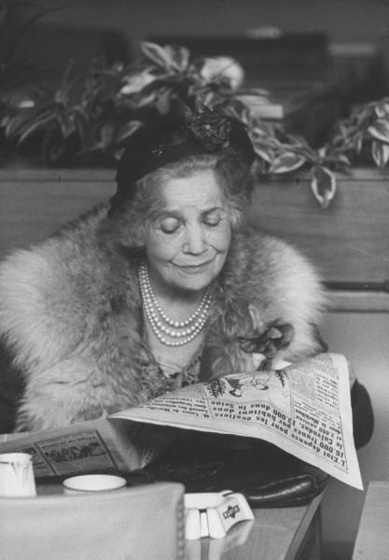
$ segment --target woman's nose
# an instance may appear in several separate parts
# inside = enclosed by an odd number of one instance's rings
[[[205,245],[204,242],[204,238],[202,228],[198,225],[195,225],[187,227],[185,240],[184,245],[184,251],[188,253],[195,254],[201,254],[204,250]]]

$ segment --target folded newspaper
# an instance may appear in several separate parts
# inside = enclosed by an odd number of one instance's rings
[[[57,476],[84,472],[129,471],[147,466],[166,447],[176,429],[191,430],[261,439],[271,443],[347,484],[359,489],[363,488],[354,442],[349,377],[349,365],[345,357],[339,354],[320,354],[314,358],[276,370],[230,374],[209,382],[197,383],[153,399],[143,405],[131,408],[104,418],[80,423],[60,429],[24,434],[11,434],[0,439],[0,452],[23,451],[33,455],[35,476]]]

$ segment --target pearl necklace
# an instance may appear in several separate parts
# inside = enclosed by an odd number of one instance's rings
[[[211,303],[211,298],[210,288],[207,289],[202,298],[198,307],[192,315],[183,321],[175,321],[169,317],[163,310],[157,299],[149,279],[148,270],[146,263],[142,263],[139,269],[139,273],[140,289],[146,315],[153,331],[160,341],[167,346],[179,346],[187,344],[195,338],[202,330],[207,320]]]

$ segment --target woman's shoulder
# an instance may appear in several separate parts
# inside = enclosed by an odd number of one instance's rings
[[[18,249],[8,256],[0,265],[0,332],[6,332],[13,326],[20,332],[24,324],[34,324],[36,329],[48,331],[59,324],[67,325],[69,331],[76,324],[87,321],[86,315],[93,309],[95,314],[104,304],[103,300],[109,298],[109,286],[111,282],[111,266],[104,247],[99,238],[98,230],[106,214],[106,206],[102,204],[75,221],[66,225],[44,241],[25,249]]]
[[[24,248],[13,250],[0,264],[0,291],[16,289],[38,286],[42,289],[60,281],[64,282],[70,277],[88,271],[88,266],[94,268],[99,260],[99,244],[97,238],[97,231],[106,211],[105,205],[100,205],[75,220],[65,225],[52,235],[43,241]]]
[[[251,227],[244,230],[238,237],[239,252],[244,254],[249,270],[256,274],[261,273],[273,275],[278,278],[281,275],[308,275],[310,279],[320,281],[320,274],[317,267],[302,251],[302,250],[286,240],[273,236]]]
[[[314,307],[324,303],[325,298],[321,275],[318,268],[301,250],[285,240],[264,233],[254,229],[245,232],[247,258],[249,265],[249,275],[253,282],[258,281],[265,285],[273,292],[278,291],[286,302],[288,295],[290,301],[311,302]]]
[[[244,291],[245,296],[260,312],[262,319],[266,323],[279,319],[294,326],[296,333],[295,339],[296,353],[298,349],[308,347],[312,338],[312,325],[320,324],[327,302],[327,298],[320,274],[315,265],[297,248],[283,240],[254,229],[249,229],[243,232],[238,242],[239,248],[235,265],[235,273],[240,275],[239,282],[240,292]],[[237,272],[239,269],[244,272]]]

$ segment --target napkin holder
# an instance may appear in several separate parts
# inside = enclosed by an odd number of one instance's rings
[[[185,494],[184,498],[185,510],[185,538],[189,540],[196,540],[203,537],[210,537],[216,539],[224,538],[231,527],[242,521],[253,520],[254,516],[243,494],[235,493],[228,491],[212,493],[201,493]]]

